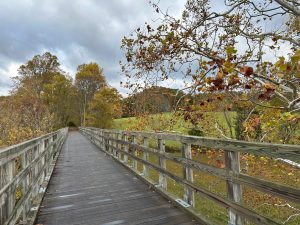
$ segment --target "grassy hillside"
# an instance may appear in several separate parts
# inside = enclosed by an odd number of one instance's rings
[[[122,118],[114,120],[114,128],[121,130],[132,130],[155,131],[162,131],[174,133],[188,134],[188,131],[192,129],[193,125],[189,122],[186,122],[182,116],[175,115],[171,113],[160,113],[162,114],[146,115],[148,116],[138,117]],[[215,125],[217,123],[225,129],[228,129],[225,119],[222,112],[207,112],[203,115],[204,119],[200,121],[197,127],[200,129],[205,126],[206,133],[204,133],[204,136],[208,136],[221,137],[219,132],[216,130]],[[235,112],[229,112],[229,118],[231,123],[234,123],[235,118],[236,114]]]

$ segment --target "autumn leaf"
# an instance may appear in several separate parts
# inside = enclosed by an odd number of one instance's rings
[[[230,56],[233,54],[234,54],[238,51],[232,46],[228,46],[226,49],[227,55]]]
[[[210,61],[206,63],[210,66],[212,66],[216,64],[216,62],[214,61]]]
[[[240,81],[239,77],[235,74],[236,75],[231,75],[229,78],[229,85],[234,85],[239,83]]]
[[[219,80],[222,80],[224,75],[223,72],[219,71],[217,74],[216,78]]]
[[[224,163],[220,160],[216,160],[216,166],[219,168],[225,168],[225,167]]]
[[[253,87],[251,85],[247,84],[245,85],[245,89],[251,89]]]
[[[256,117],[251,120],[253,121],[251,121],[253,126],[256,126],[260,125],[260,118],[258,117]]]
[[[300,61],[300,50],[297,50],[293,56],[291,57],[291,61],[294,63],[296,63]]]
[[[275,91],[276,88],[275,87],[272,83],[269,82],[265,84],[264,85],[265,90],[266,88],[266,92],[271,92]]]
[[[244,76],[248,77],[253,74],[253,68],[249,66],[243,66],[245,67],[241,67],[240,70],[241,73],[245,75]]]
[[[196,81],[195,84],[197,86],[201,85],[201,82],[200,81]]]

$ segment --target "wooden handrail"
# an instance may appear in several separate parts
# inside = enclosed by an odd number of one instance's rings
[[[53,164],[56,160],[59,152],[67,136],[68,128],[64,128],[59,130],[19,144],[5,148],[0,151],[0,224],[7,225],[12,225],[19,221],[28,224],[35,222],[31,220],[30,215],[35,214],[37,203],[40,202],[43,192],[45,191],[41,186],[45,180],[49,182],[49,176],[52,172],[54,166]]]
[[[263,192],[300,204],[300,190],[292,187],[264,180],[241,173],[240,168],[239,153],[247,153],[274,158],[286,158],[296,160],[300,158],[300,145],[286,145],[266,143],[257,143],[233,140],[228,140],[172,134],[145,132],[133,132],[81,127],[80,131],[104,151],[126,166],[138,175],[147,180],[149,175],[148,168],[152,168],[158,172],[160,178],[158,184],[153,186],[167,194],[167,189],[166,176],[184,186],[184,200],[192,210],[195,202],[194,192],[198,192],[207,198],[228,209],[229,217],[229,224],[243,225],[245,218],[257,224],[269,225],[278,223],[244,206],[242,202],[242,194],[241,185],[246,185]],[[193,181],[193,170],[197,170],[212,174],[226,181],[227,185],[227,199],[196,185]],[[212,148],[216,150],[224,150],[225,164],[225,169],[217,168],[192,159],[191,154],[191,145],[195,145],[207,148]],[[164,142],[169,140],[181,142],[183,147],[181,156],[170,153],[164,152]],[[178,176],[167,170],[164,160],[170,160],[182,165],[183,169],[183,178]],[[149,161],[149,154],[156,155],[159,159],[159,165],[154,164]],[[157,149],[149,147],[149,139],[157,139],[158,145]],[[143,173],[141,174],[137,169],[136,162],[143,164]],[[201,218],[198,220],[203,221],[207,224],[214,224],[202,218],[197,212],[193,213]],[[142,144],[137,144],[136,137],[142,138]],[[136,156],[138,151],[144,153],[143,158]],[[131,159],[132,164],[128,165],[128,158]]]

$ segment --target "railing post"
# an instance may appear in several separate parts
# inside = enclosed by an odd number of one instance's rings
[[[104,138],[105,146],[105,151],[109,153],[109,148],[110,150],[109,145],[109,133],[105,132],[104,131],[104,135],[105,139]]]
[[[100,148],[103,150],[105,150],[105,140],[104,135],[105,135],[104,131],[101,130],[100,134],[101,136],[100,141],[101,139],[101,143]]]
[[[25,151],[21,156],[21,161],[22,169],[25,169],[29,163],[28,156],[28,151]],[[22,183],[23,193],[27,193],[29,186],[29,175],[28,173],[24,179],[23,179]],[[27,216],[27,213],[29,209],[29,205],[28,201],[25,201],[24,204],[22,213],[22,217],[23,221],[25,221]]]
[[[109,143],[109,150],[110,154],[114,155],[114,150],[113,145],[114,141],[112,140],[110,139],[112,139],[114,135],[112,133],[108,133]]]
[[[7,216],[8,218],[11,214],[14,208],[16,201],[16,187],[14,186],[9,188],[7,202],[8,203],[7,208]],[[15,159],[13,159],[6,163],[6,173],[8,178],[8,182],[13,180],[15,173],[15,168],[16,170],[15,163]]]
[[[95,145],[100,148],[101,145],[101,141],[98,139],[100,139],[99,134],[100,136],[100,130],[99,132],[98,130],[94,132]]]
[[[42,168],[45,165],[43,172],[43,179],[45,178],[49,170],[50,162],[52,161],[52,157],[50,160],[50,158],[55,149],[53,145],[52,144],[53,140],[53,136],[49,137],[51,138],[48,138],[47,146],[45,146],[45,150],[47,151],[41,160],[42,162]],[[50,148],[49,145],[52,145]]]
[[[124,145],[124,151],[128,153],[129,147],[128,146],[129,142],[128,144],[128,138],[127,134],[123,134],[123,140],[127,143],[125,144]],[[128,162],[128,155],[126,154],[124,154],[124,162],[127,166]]]
[[[39,161],[35,161],[33,165],[33,173],[32,182],[33,187],[32,196],[35,197],[37,195],[38,191],[38,187],[39,185],[37,181],[34,185],[34,182],[37,178],[38,180],[39,166]],[[37,159],[40,153],[44,147],[44,139],[41,139],[39,142],[38,146],[36,146],[33,150],[33,160]]]
[[[118,158],[119,158],[119,151],[118,153],[119,142],[118,144],[119,135],[117,132],[115,135],[115,157]]]
[[[116,157],[116,151],[115,146],[116,148],[116,143],[115,138],[116,140],[116,134],[112,133],[111,134],[111,138],[114,140],[111,141],[111,145],[112,147],[111,148],[113,156]]]
[[[4,223],[9,215],[8,212],[8,193],[7,191],[1,195],[0,198],[0,224],[4,224]],[[0,165],[0,176],[1,174],[0,181],[0,188],[4,187],[9,181],[9,179],[7,167],[8,166],[7,163]]]
[[[107,146],[107,152],[110,153],[111,153],[110,140],[109,141],[110,137],[110,133],[107,132],[106,135],[107,140],[106,138]]]
[[[136,170],[137,170],[137,161],[136,160],[132,158],[132,168]],[[136,144],[137,142],[136,143],[136,138],[133,134],[131,137],[131,143]],[[136,156],[137,156],[137,150],[135,149],[134,148],[132,154]]]
[[[40,159],[38,163],[39,167],[38,168],[38,174],[39,174],[41,170],[42,172],[40,177],[38,179],[38,189],[40,184],[41,185],[46,175],[46,171],[44,170],[42,171],[42,169],[44,165],[45,161],[46,163],[45,156],[45,155],[40,158]],[[40,157],[40,156],[48,147],[50,143],[50,138],[48,138],[44,140],[41,148],[39,152],[38,157]]]
[[[47,151],[45,154],[44,158],[44,162],[46,165],[44,171],[45,169],[45,177],[49,171],[50,167],[50,162],[52,161],[54,153],[56,150],[56,146],[54,146],[54,136],[51,136],[50,140],[49,138],[49,142],[48,144],[52,145]]]
[[[184,195],[183,197],[185,202],[186,202],[192,206],[195,206],[195,202],[194,191],[190,188],[186,186],[184,186]],[[192,157],[191,144],[185,143],[183,143],[182,150],[182,157],[188,159],[192,159]],[[193,169],[190,168],[186,166],[183,166],[183,178],[190,182],[193,182]]]
[[[34,160],[34,153],[37,147],[38,146],[33,146],[29,151],[28,149],[27,159],[29,164],[33,165],[32,161]],[[32,184],[33,186],[34,174],[34,170],[32,167],[30,170],[29,168],[28,175],[28,181],[29,183],[28,188],[31,188]],[[32,203],[30,199],[31,199],[32,195],[32,191],[29,195],[30,195],[29,199],[27,203],[28,211],[30,208]]]
[[[96,145],[101,149],[102,144],[101,131],[98,130],[95,134],[97,138],[97,141],[96,139],[97,144]]]
[[[230,172],[239,173],[240,171],[240,153],[238,152],[229,151],[225,151],[225,166],[227,171]],[[227,181],[227,190],[228,198],[233,201],[239,203],[243,202],[242,201],[242,188],[240,184],[234,183],[230,181]],[[240,215],[234,212],[229,208],[229,225],[242,225],[244,224],[243,219]]]
[[[145,177],[149,177],[149,167],[147,165],[143,164],[143,174]],[[143,137],[143,145],[144,147],[148,147],[149,145],[149,141],[147,137]],[[149,153],[145,151],[143,153],[143,159],[148,162],[149,160]]]
[[[119,156],[121,156],[120,152],[117,150],[120,150],[120,146],[121,146],[118,141],[120,137],[120,135],[118,132],[116,135],[116,156],[119,160],[121,157]]]
[[[105,133],[106,132],[102,131],[102,148],[105,152],[106,150],[106,138]]]
[[[167,189],[167,181],[166,177],[163,173],[159,173],[159,186],[163,188],[163,189]],[[159,153],[165,153],[165,143],[163,139],[158,139],[158,143]],[[160,157],[159,158],[159,164],[162,169],[166,170],[166,160],[164,158]]]
[[[102,149],[103,149],[103,136],[102,138],[103,134],[102,130],[101,130],[98,132],[99,136],[99,148]]]

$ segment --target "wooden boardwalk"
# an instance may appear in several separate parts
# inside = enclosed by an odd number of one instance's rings
[[[195,224],[192,219],[182,211],[171,204],[165,199],[155,192],[149,189],[148,186],[138,179],[129,171],[101,151],[87,139],[78,132],[70,132],[65,144],[59,157],[51,179],[38,216],[37,224],[50,225],[81,225],[86,224],[91,225],[144,224],[168,224],[172,225],[183,224]]]

